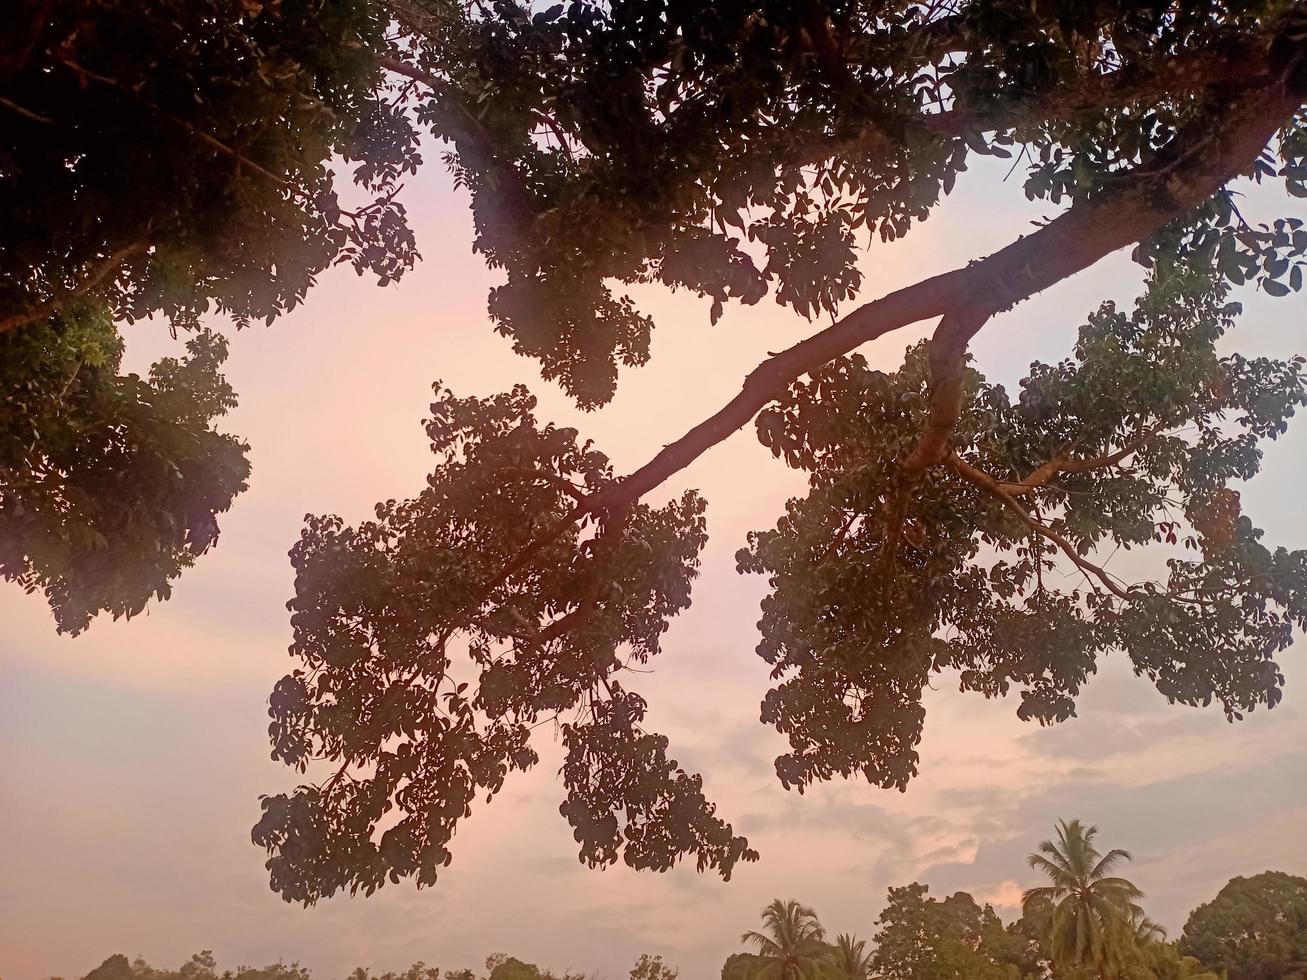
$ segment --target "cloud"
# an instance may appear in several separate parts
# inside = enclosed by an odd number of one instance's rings
[[[1018,915],[1021,906],[1024,889],[1015,881],[1011,879],[1006,879],[990,889],[979,891],[974,897],[983,904],[989,904],[1000,910],[1015,911]]]

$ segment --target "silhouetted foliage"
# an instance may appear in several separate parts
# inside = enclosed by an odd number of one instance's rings
[[[773,297],[806,316],[839,316],[862,285],[855,249],[868,236],[891,242],[927,216],[972,157],[1016,154],[1029,198],[1068,209],[999,253],[862,306],[751,372],[736,399],[624,478],[578,435],[539,424],[525,391],[487,400],[437,394],[430,488],[353,529],[333,517],[312,517],[296,550],[295,669],[272,695],[274,754],[300,769],[329,759],[333,775],[267,801],[254,838],[269,850],[274,889],[301,903],[406,877],[432,883],[475,793],[494,795],[508,771],[535,763],[526,736],[539,723],[564,719],[566,804],[584,863],[662,869],[686,855],[724,875],[754,855],[642,723],[645,704],[616,677],[662,650],[656,639],[684,606],[703,534],[696,497],[652,511],[642,498],[751,418],[765,447],[809,474],[810,490],[739,554],[739,570],[768,577],[758,649],[776,681],[760,713],[790,741],[775,770],[787,788],[858,772],[877,785],[903,787],[916,771],[925,686],[946,669],[987,697],[1020,692],[1020,717],[1050,724],[1074,714],[1076,695],[1104,652],[1121,649],[1170,701],[1220,705],[1231,718],[1281,698],[1277,655],[1307,619],[1307,554],[1266,547],[1231,485],[1256,475],[1263,451],[1307,397],[1302,362],[1226,354],[1238,310],[1230,289],[1251,280],[1277,295],[1299,286],[1307,231],[1295,217],[1246,228],[1228,185],[1241,174],[1304,191],[1300,20],[1282,3],[1092,5],[1092,13],[1002,0],[945,5],[836,3],[675,6],[649,1],[552,6],[420,4],[398,16],[411,48],[402,74],[426,85],[415,112],[454,147],[448,163],[472,196],[477,249],[506,276],[489,301],[496,326],[587,408],[610,399],[622,366],[644,363],[652,324],[617,288],[653,280],[725,303]],[[1000,311],[1128,244],[1151,270],[1136,306],[1093,311],[1067,361],[1034,365],[1015,394],[968,366],[966,342]],[[909,323],[936,316],[939,327],[893,374],[872,370],[854,348]],[[1164,580],[1123,583],[1100,556],[1120,548],[1152,554]],[[451,664],[466,647],[472,672]]]
[[[760,958],[753,953],[734,953],[729,956],[723,966],[721,973],[721,980],[751,980],[760,967]]]
[[[873,958],[871,952],[867,950],[866,941],[849,934],[843,933],[837,936],[828,970],[833,980],[872,980]]]
[[[85,976],[82,980],[312,980],[309,971],[297,964],[275,964],[259,969],[243,967],[218,973],[216,962],[211,952],[203,951],[176,970],[162,970],[151,967],[141,958],[131,962],[122,954],[113,955]],[[373,973],[361,966],[350,973],[347,980],[481,980],[597,980],[596,975],[576,972],[556,973],[504,954],[494,954],[486,959],[484,975],[468,968],[443,970],[420,961],[401,972]],[[661,957],[642,954],[631,970],[630,980],[676,980],[677,971],[663,962]]]
[[[309,971],[296,963],[289,964],[277,963],[261,968],[242,966],[235,969],[218,972],[216,959],[211,951],[205,950],[193,956],[175,971],[152,967],[140,958],[129,962],[125,955],[115,954],[85,976],[82,980],[312,980]],[[403,976],[403,980],[439,980],[439,971],[427,971],[422,964],[417,964]],[[366,980],[366,971],[357,970],[351,979]],[[385,974],[387,980],[400,980],[396,974]]]
[[[1250,224],[1235,202],[1241,176],[1307,197],[1307,16],[1286,0],[1060,3],[1001,0],[683,4],[644,0],[550,5],[412,0],[21,3],[0,56],[0,342],[9,400],[0,415],[0,573],[49,596],[61,629],[81,630],[96,613],[133,614],[208,546],[247,473],[243,445],[211,428],[234,397],[217,374],[225,347],[198,327],[202,314],[269,320],[298,304],[323,268],[342,261],[389,283],[417,258],[396,192],[419,163],[419,133],[447,142],[447,167],[472,199],[476,249],[503,277],[488,301],[493,325],[586,409],[611,400],[622,371],[648,360],[653,323],[624,292],[638,283],[688,289],[721,309],[770,297],[804,317],[834,321],[758,366],[723,408],[624,477],[581,434],[539,421],[525,389],[478,400],[438,389],[428,428],[436,461],[426,489],[354,528],[332,515],[312,515],[294,549],[293,668],[271,695],[273,754],[313,780],[265,800],[254,835],[282,897],[300,903],[407,878],[433,884],[472,801],[536,762],[531,729],[562,723],[567,817],[584,863],[664,870],[686,856],[724,876],[755,855],[645,720],[647,704],[618,674],[659,654],[670,620],[687,606],[705,536],[704,502],[692,492],[657,507],[646,496],[743,425],[810,483],[771,529],[751,535],[737,565],[768,580],[758,651],[773,673],[760,716],[789,739],[775,772],[787,788],[849,774],[900,789],[916,774],[927,684],[945,670],[985,697],[1019,693],[1019,716],[1045,724],[1065,720],[1101,655],[1117,649],[1172,702],[1219,705],[1231,719],[1281,699],[1278,655],[1307,622],[1307,554],[1266,546],[1236,491],[1307,398],[1302,360],[1238,355],[1236,286],[1287,296],[1302,287],[1307,225],[1290,214]],[[1012,158],[1027,198],[1062,211],[1004,249],[863,304],[866,243],[898,241],[942,202],[971,160]],[[1012,306],[1125,247],[1150,271],[1138,302],[1091,311],[1067,360],[1032,364],[1017,393],[987,380],[969,362],[970,339]],[[144,381],[118,377],[113,320],[153,314],[194,333],[191,356]],[[895,372],[872,371],[857,348],[926,319],[937,326]],[[1159,579],[1125,583],[1106,561],[1117,549],[1145,551]],[[330,169],[335,158],[353,162],[358,208],[343,207]]]
[[[679,973],[677,969],[666,964],[661,956],[650,956],[646,954],[642,954],[629,973],[628,980],[677,980]]]
[[[300,304],[319,273],[341,261],[389,282],[413,265],[417,251],[393,191],[419,163],[416,126],[383,88],[377,58],[389,18],[385,6],[348,0],[233,3],[228,0],[19,0],[7,5],[0,40],[0,404],[0,576],[47,596],[60,631],[80,632],[98,612],[129,616],[171,591],[169,582],[218,538],[217,517],[246,486],[246,447],[211,426],[236,400],[218,372],[227,342],[199,328],[205,313],[222,314],[238,324],[272,319]],[[146,380],[119,373],[123,343],[113,322],[150,316],[193,334],[186,361],[163,360]],[[338,198],[334,159],[350,160],[361,205],[350,210]]]
[[[721,970],[722,980],[1164,980],[1298,980],[1303,901],[1307,881],[1277,871],[1232,880],[1213,901],[1194,909],[1180,944],[1166,942],[1162,930],[1142,912],[1140,890],[1106,874],[1125,852],[1096,852],[1095,832],[1078,820],[1059,822],[1057,842],[1046,841],[1035,858],[1056,869],[1052,885],[1027,891],[1021,918],[1005,926],[989,904],[982,905],[964,891],[936,900],[921,883],[890,889],[871,944],[843,932],[834,944],[825,941],[826,930],[812,909],[795,900],[775,900],[762,911],[763,930],[744,933],[739,942],[757,951],[730,954]],[[213,955],[205,950],[176,970],[160,970],[118,954],[110,957],[82,980],[312,980],[307,970],[294,963],[218,972]],[[485,959],[484,974],[467,968],[442,970],[419,961],[405,971],[376,974],[356,968],[346,980],[599,980],[599,974],[552,971],[499,952]],[[628,973],[629,980],[676,980],[680,972],[657,955],[641,954]],[[1086,941],[1068,944],[1065,933],[1078,931]],[[1199,959],[1200,946],[1209,951],[1209,958]]]
[[[1165,938],[1165,932],[1142,912],[1140,889],[1107,873],[1128,855],[1118,849],[1101,855],[1094,847],[1095,829],[1075,820],[1058,822],[1058,841],[1044,841],[1031,866],[1048,874],[1053,884],[1025,892],[1022,917],[1006,927],[993,909],[964,892],[936,900],[922,883],[890,888],[871,947],[843,933],[834,946],[819,941],[824,929],[812,911],[796,902],[773,902],[763,913],[772,934],[761,954],[737,953],[726,959],[721,980],[777,980],[788,976],[888,980],[1220,980],[1216,971]],[[798,935],[810,937],[804,958],[779,956],[781,950],[796,948]],[[754,933],[746,933],[742,941],[758,945]],[[1274,954],[1261,965],[1275,963]]]

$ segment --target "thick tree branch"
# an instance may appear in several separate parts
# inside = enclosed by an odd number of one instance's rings
[[[54,0],[12,0],[6,5],[3,30],[0,30],[0,84],[6,83],[25,69],[28,65],[54,8]]]
[[[1039,230],[970,265],[916,283],[868,303],[826,329],[769,358],[748,375],[740,392],[717,412],[668,445],[643,466],[603,490],[590,494],[498,571],[455,616],[474,610],[574,524],[589,516],[619,516],[650,492],[743,426],[796,379],[888,333],[930,317],[943,317],[937,332],[941,351],[959,358],[967,342],[989,317],[1088,267],[1109,254],[1140,241],[1205,200],[1248,168],[1275,134],[1298,111],[1300,99],[1283,78],[1236,95],[1221,116],[1205,120],[1201,129],[1182,133],[1171,144],[1165,165],[1139,167],[1093,199],[1078,203]],[[941,407],[924,439],[923,457],[938,454],[937,439],[947,446],[948,412]],[[393,68],[408,77],[421,77],[415,68]],[[945,384],[938,387],[941,405],[950,393]]]
[[[887,522],[881,561],[882,588],[886,591],[890,588],[905,523],[913,492],[927,470],[940,462],[949,452],[948,440],[961,414],[964,400],[966,346],[992,314],[984,309],[967,309],[945,315],[936,329],[929,348],[930,382],[928,414],[914,449],[901,463],[897,481],[887,506]]]
[[[50,117],[32,111],[20,105],[5,97],[0,96],[0,106],[3,106],[23,117],[35,122],[45,125],[53,125],[56,121]]]
[[[593,497],[586,509],[593,512],[634,502],[740,428],[796,379],[890,332],[931,317],[971,311],[972,315],[1001,311],[1096,263],[1101,258],[1145,238],[1197,205],[1249,168],[1279,128],[1290,121],[1301,100],[1279,80],[1236,98],[1222,117],[1207,121],[1201,130],[1177,137],[1177,162],[1158,172],[1145,168],[1123,176],[1113,188],[1074,206],[1036,232],[973,264],[921,281],[862,306],[832,326],[766,360],[748,375],[740,393],[619,483]],[[1202,154],[1184,154],[1185,149],[1200,138],[1213,140]]]
[[[378,66],[386,70],[426,85],[438,94],[445,94],[448,90],[449,86],[446,81],[432,74],[398,59],[386,56],[379,56],[376,60]]]
[[[961,414],[964,398],[966,351],[968,343],[987,321],[994,311],[976,307],[945,315],[935,331],[929,347],[930,385],[928,416],[917,444],[902,466],[904,473],[917,475],[942,460],[948,451],[947,441]]]

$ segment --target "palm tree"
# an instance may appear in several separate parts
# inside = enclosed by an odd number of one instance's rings
[[[1049,942],[1053,961],[1074,975],[1096,976],[1102,980],[1119,980],[1127,974],[1138,955],[1136,930],[1142,927],[1148,933],[1154,928],[1137,903],[1143,894],[1131,881],[1110,875],[1114,868],[1131,856],[1119,848],[1102,855],[1093,844],[1098,828],[1085,826],[1078,820],[1058,821],[1058,840],[1041,842],[1038,853],[1029,856],[1030,867],[1047,875],[1052,884],[1024,892],[1023,904],[1028,906],[1048,902],[1052,907]]]
[[[742,935],[741,942],[754,948],[757,953],[756,967],[751,974],[751,980],[821,980],[829,963],[830,948],[823,942],[825,933],[813,910],[793,900],[783,902],[778,899],[769,904],[762,913],[764,932],[750,931]]]
[[[1166,929],[1146,916],[1140,908],[1136,907],[1132,912],[1130,923],[1131,932],[1138,946],[1142,948],[1148,945],[1166,943]]]
[[[833,980],[870,980],[872,954],[866,951],[866,942],[848,934],[840,934],[838,938],[829,962]]]

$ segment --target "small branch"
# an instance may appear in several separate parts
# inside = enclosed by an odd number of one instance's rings
[[[535,119],[550,130],[569,159],[575,160],[575,155],[563,129],[556,119],[544,113],[538,111],[533,114]]]
[[[69,59],[56,57],[57,62],[71,70],[84,80],[89,79],[123,92],[174,124],[185,130],[197,139],[220,153],[225,155],[279,186],[298,196],[303,196],[304,192],[296,188],[283,178],[270,171],[214,136],[147,99],[115,79],[92,71]]]
[[[137,241],[112,253],[102,262],[93,268],[85,280],[60,296],[55,297],[28,309],[0,318],[0,334],[46,318],[58,312],[70,302],[92,291],[129,259],[147,249],[149,244]]]
[[[586,493],[569,480],[561,475],[546,471],[527,468],[497,468],[491,473],[498,475],[517,478],[526,481],[544,481],[565,493],[579,503],[586,500]]]
[[[586,593],[576,607],[549,625],[532,639],[526,650],[518,652],[518,657],[533,653],[540,648],[562,636],[591,616],[597,607],[599,585],[597,577],[586,590]]]
[[[24,117],[30,120],[47,125],[53,125],[56,121],[49,117],[27,109],[5,97],[0,96],[0,106],[6,107]]]
[[[814,563],[815,567],[821,565],[844,544],[853,526],[857,521],[860,515],[855,511],[848,516],[835,537],[822,551]]]
[[[1111,592],[1123,600],[1131,601],[1133,597],[1116,583],[1106,570],[1084,558],[1065,537],[1037,520],[994,478],[967,463],[955,454],[951,454],[947,461],[950,468],[964,479],[996,497],[1007,507],[1012,510],[1029,530],[1055,544],[1081,570],[1092,575]]]
[[[1114,452],[1087,459],[1073,459],[1062,455],[1052,458],[1034,470],[1025,479],[1018,481],[999,481],[1000,485],[1015,497],[1026,494],[1044,485],[1053,477],[1061,473],[1082,473],[1113,466],[1136,452],[1163,430],[1164,426],[1160,424],[1141,434],[1121,448]]]
[[[345,774],[350,762],[348,754],[338,770],[323,784],[319,787],[319,791],[322,796],[328,796],[336,784]]]
[[[424,71],[397,59],[386,56],[377,56],[376,61],[377,65],[386,70],[424,84],[439,94],[447,94],[449,87],[449,83],[435,75]]]
[[[448,619],[447,637],[457,630],[464,615],[479,608],[502,585],[515,574],[525,568],[536,556],[580,521],[589,511],[589,503],[582,502],[577,504],[568,514],[547,529],[507,562],[479,589],[474,597],[463,604]]]
[[[592,616],[597,608],[602,588],[602,579],[596,567],[591,569],[589,580],[576,607],[550,624],[536,636],[527,652],[532,652],[547,643],[559,638]],[[611,538],[622,533],[629,517],[629,510],[624,510],[603,526],[601,532],[591,543],[591,552],[596,560],[602,552],[608,551]]]

